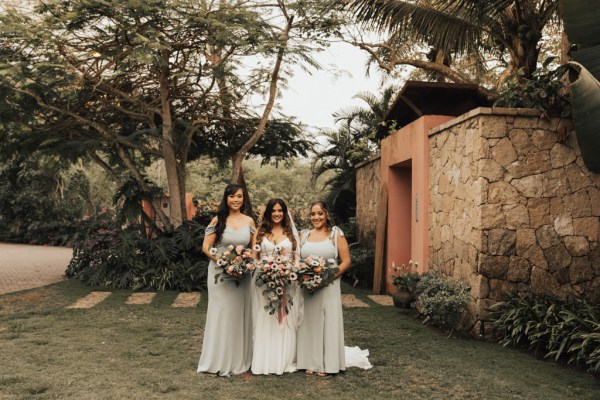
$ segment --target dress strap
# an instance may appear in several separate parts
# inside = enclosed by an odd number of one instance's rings
[[[308,238],[310,232],[308,229],[304,229],[306,230],[301,231],[301,237],[300,246],[304,245],[306,242]]]
[[[250,225],[249,224],[250,232],[253,236],[256,231],[256,228]]]
[[[210,226],[207,226],[205,230],[205,235],[209,235],[215,233],[216,229],[216,226],[214,225]]]
[[[344,234],[343,232],[339,227],[335,226],[334,226],[329,237],[333,242],[334,243],[336,258],[339,256],[338,253],[338,236],[342,236],[343,238]]]

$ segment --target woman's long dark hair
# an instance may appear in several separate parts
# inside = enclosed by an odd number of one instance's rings
[[[266,206],[261,223],[258,229],[257,238],[256,243],[260,245],[264,236],[272,232],[273,224],[271,218],[275,205],[279,204],[282,208],[284,216],[281,223],[284,232],[291,242],[292,244],[292,252],[295,252],[297,244],[293,233],[292,226],[287,206],[283,200],[278,198],[270,199]]]
[[[242,188],[244,198],[242,208],[242,213],[246,214],[247,206],[247,201],[248,195],[246,189],[242,185],[231,183],[226,186],[222,199],[217,210],[217,223],[215,227],[215,233],[216,235],[215,244],[219,243],[226,226],[226,221],[229,214],[229,207],[227,203],[228,196],[232,195]]]
[[[334,223],[333,218],[332,218],[328,208],[325,202],[321,200],[313,202],[310,206],[310,211],[312,214],[312,208],[316,205],[320,206],[323,210],[325,212],[326,218],[326,227],[330,232],[334,225]]]

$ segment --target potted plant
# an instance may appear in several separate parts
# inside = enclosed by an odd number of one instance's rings
[[[420,280],[420,276],[418,272],[412,270],[414,266],[415,270],[418,266],[418,262],[414,262],[410,259],[408,268],[403,264],[399,267],[392,263],[392,267],[397,273],[397,275],[391,275],[393,285],[396,286],[396,291],[392,292],[393,301],[395,306],[401,308],[409,308],[415,297],[416,286]]]

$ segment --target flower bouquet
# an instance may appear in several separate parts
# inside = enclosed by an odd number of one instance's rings
[[[225,279],[221,274],[225,274],[231,277],[236,285],[239,286],[240,281],[246,272],[251,272],[255,270],[254,260],[250,249],[240,245],[237,246],[229,245],[222,254],[218,254],[218,250],[214,247],[210,249],[210,255],[217,256],[216,267],[222,271],[215,274],[215,285],[219,279],[222,283]]]
[[[283,251],[280,246],[276,246],[272,255],[262,256],[256,269],[256,285],[265,289],[261,292],[267,302],[264,308],[270,314],[276,314],[280,324],[283,316],[287,315],[288,311],[287,305],[292,304],[292,300],[288,290],[292,282],[297,280],[297,273],[298,268],[294,266],[292,258]]]
[[[300,286],[306,288],[311,294],[321,287],[325,287],[333,283],[334,277],[339,270],[334,259],[325,259],[322,257],[310,256],[300,261],[299,270],[297,274]]]

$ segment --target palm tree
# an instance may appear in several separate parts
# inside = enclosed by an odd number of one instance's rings
[[[361,92],[353,97],[366,102],[366,107],[353,107],[344,109],[334,113],[335,122],[342,124],[335,130],[324,130],[320,133],[326,138],[327,143],[324,150],[317,152],[313,162],[313,182],[328,171],[333,171],[334,175],[327,180],[324,185],[329,187],[329,191],[326,201],[332,206],[334,214],[342,221],[346,221],[355,215],[356,207],[356,180],[355,165],[378,152],[380,140],[387,135],[386,129],[381,129],[397,88],[393,85],[383,90],[381,97],[369,92]]]
[[[536,69],[540,49],[539,44],[544,27],[551,21],[558,18],[559,0],[366,0],[337,1],[341,8],[351,12],[365,27],[389,33],[396,42],[415,41],[420,44],[426,44],[443,53],[479,55],[483,51],[500,53],[506,65],[506,69],[500,76],[500,84],[508,75],[518,72],[524,78],[529,78]],[[454,81],[464,80],[464,75],[442,63],[429,63],[425,66],[419,64],[414,66],[430,68]]]

